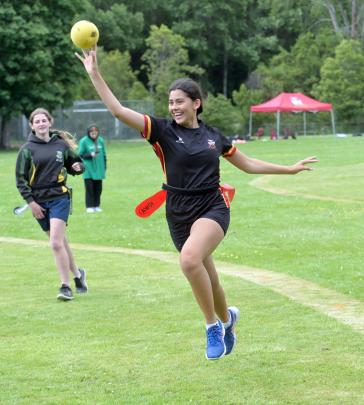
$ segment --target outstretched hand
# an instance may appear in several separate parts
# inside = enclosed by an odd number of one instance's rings
[[[308,170],[309,171],[313,170],[313,168],[305,165],[315,163],[319,161],[315,156],[312,156],[297,162],[297,163],[292,166],[292,174],[295,174],[300,172],[304,170]]]
[[[82,49],[83,56],[76,52],[75,55],[83,64],[88,74],[90,75],[93,73],[97,73],[98,69],[96,46],[95,46],[89,50],[86,50]]]

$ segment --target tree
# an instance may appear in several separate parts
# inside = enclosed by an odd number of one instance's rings
[[[321,19],[323,12],[321,1],[315,3],[305,0],[269,0],[269,15],[273,20],[273,33],[277,36],[280,46],[288,51],[294,45],[301,34],[308,32],[316,32],[316,30],[322,28]]]
[[[175,34],[164,24],[159,27],[155,26],[151,26],[150,35],[146,40],[147,48],[141,59],[146,63],[142,68],[147,71],[149,89],[155,102],[156,113],[162,115],[166,115],[168,111],[166,98],[168,94],[168,89],[171,82],[180,77],[193,75],[197,77],[202,74],[203,70],[196,66],[189,65],[189,60],[188,53],[185,47],[185,43],[184,39],[181,35]]]
[[[174,22],[172,26],[173,30],[186,38],[186,44],[191,54],[191,60],[206,70],[208,80],[216,91],[222,93],[226,96],[244,80],[250,72],[254,70],[267,49],[269,54],[277,48],[276,36],[271,34],[274,26],[274,20],[269,15],[269,5],[267,1],[243,0],[231,0],[227,2],[213,2],[209,0],[201,0],[197,2],[190,1],[188,2],[174,1],[176,11]]]
[[[99,45],[103,47],[105,51],[118,50],[122,52],[126,50],[130,51],[134,51],[142,46],[144,41],[143,33],[144,23],[143,13],[139,12],[130,12],[128,8],[123,4],[115,3],[108,7],[106,2],[106,7],[94,8],[90,8],[84,16],[84,19],[91,19],[98,26],[100,33]],[[83,18],[82,14],[79,18]]]
[[[209,125],[218,128],[225,136],[234,135],[240,133],[242,128],[241,117],[237,108],[233,106],[230,100],[221,94],[217,94],[216,96],[209,94],[203,105],[203,118],[204,122]]]
[[[264,101],[264,95],[262,90],[250,89],[244,84],[242,84],[238,91],[233,91],[232,95],[234,104],[236,105],[239,111],[240,118],[243,128],[247,128],[248,127],[250,112],[250,106],[253,105],[258,104]],[[259,116],[258,118],[255,122],[259,121]]]
[[[362,41],[364,40],[364,3],[359,0],[320,0],[329,15],[332,26],[336,34],[343,38],[347,38],[358,39]]]
[[[159,27],[162,24],[171,28],[174,33],[182,35],[185,40],[185,46],[188,51],[191,64],[200,66],[206,71],[201,79],[203,87],[214,93],[221,93],[229,95],[254,71],[259,63],[267,63],[272,56],[278,52],[278,39],[284,49],[289,49],[295,42],[300,33],[307,31],[316,24],[316,18],[322,14],[322,6],[312,6],[311,2],[304,0],[232,0],[226,2],[219,2],[208,0],[201,0],[197,2],[174,0],[122,0],[128,11],[133,14],[142,13],[144,20],[144,37],[148,37],[151,24]],[[110,9],[121,0],[91,0],[97,9],[96,20],[100,11],[104,12]],[[136,48],[131,49],[117,47],[122,51],[126,49],[131,50],[133,69],[139,69],[140,56],[145,52],[145,46],[142,44]],[[140,76],[145,84],[148,79],[144,76]],[[106,27],[111,33],[114,29]],[[118,26],[123,30],[123,23]],[[105,49],[110,50],[105,42]],[[108,44],[116,43],[108,40]]]
[[[133,99],[137,94],[140,96],[149,94],[144,87],[137,79],[136,73],[132,69],[130,65],[131,61],[130,53],[127,51],[121,53],[118,49],[110,52],[104,52],[102,48],[98,48],[98,59],[101,73],[117,98],[120,100],[126,100],[130,98],[131,95]],[[85,99],[98,99],[99,97],[94,87],[88,77],[85,77],[80,84],[77,97]]]
[[[23,113],[27,114],[38,106],[43,106],[51,110],[60,105],[66,105],[71,102],[74,87],[81,74],[76,60],[73,54],[69,33],[76,13],[82,11],[86,5],[85,0],[75,0],[71,2],[66,2],[62,0],[53,0],[51,8],[48,1],[25,2],[21,0],[6,0],[1,3],[0,10],[0,26],[1,48],[0,73],[0,148],[8,148],[10,144],[10,136],[8,132],[8,124],[12,117]]]
[[[119,100],[124,100],[129,99],[129,95],[132,89],[136,90],[135,83],[138,82],[136,74],[131,67],[131,60],[130,53],[126,51],[122,53],[117,50],[108,53],[105,58],[101,61],[100,68],[105,78]]]
[[[308,94],[312,92],[312,87],[318,83],[320,79],[320,71],[322,64],[322,60],[328,56],[333,55],[333,50],[338,42],[336,37],[325,29],[315,35],[309,32],[300,35],[297,41],[290,51],[281,48],[280,53],[272,58],[268,66],[262,65],[256,70],[261,80],[260,88],[262,88],[266,97],[272,97],[283,91],[288,92],[302,92]]]
[[[164,0],[123,0],[123,2],[128,8],[132,13],[142,12],[145,22],[143,36],[146,37],[148,36],[150,27],[153,25],[159,26],[163,24],[167,26],[171,26],[172,22],[176,19],[177,11],[176,6],[172,0],[168,1]],[[106,0],[98,0],[103,3]],[[115,2],[116,0],[112,0]]]
[[[362,117],[364,110],[363,106],[364,92],[364,53],[360,41],[354,40],[343,40],[335,50],[335,57],[330,57],[325,60],[321,70],[321,81],[314,89],[313,94],[318,98],[333,103],[338,119],[345,120],[354,120]]]

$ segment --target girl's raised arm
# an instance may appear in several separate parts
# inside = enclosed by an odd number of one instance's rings
[[[103,78],[98,67],[96,46],[89,51],[82,50],[83,56],[76,53],[76,57],[82,62],[94,86],[100,97],[108,109],[114,116],[127,125],[142,132],[144,129],[144,115],[131,109],[124,107],[115,96]]]

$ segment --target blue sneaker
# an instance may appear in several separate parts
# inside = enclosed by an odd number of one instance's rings
[[[218,359],[224,356],[226,351],[224,340],[225,329],[220,320],[218,320],[216,325],[209,327],[206,332],[207,337],[206,356],[207,359],[212,360]]]
[[[235,307],[229,307],[228,310],[230,314],[231,320],[231,322],[230,326],[225,329],[224,341],[226,348],[226,355],[230,354],[232,351],[236,342],[235,326],[240,316],[240,311]]]

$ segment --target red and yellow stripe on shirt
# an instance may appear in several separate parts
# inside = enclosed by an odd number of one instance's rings
[[[144,115],[144,129],[142,133],[141,134],[145,139],[149,141],[151,134],[151,120],[149,116],[148,115]]]
[[[161,163],[162,169],[165,176],[166,176],[166,170],[164,154],[162,149],[159,143],[157,141],[156,143],[152,145],[154,151],[159,159]]]
[[[162,168],[163,172],[166,177],[166,172],[165,159],[164,154],[162,148],[158,142],[152,144],[153,149],[160,161]],[[140,134],[148,141],[149,141],[151,136],[151,120],[149,116],[148,115],[144,115],[144,129],[142,133]]]

